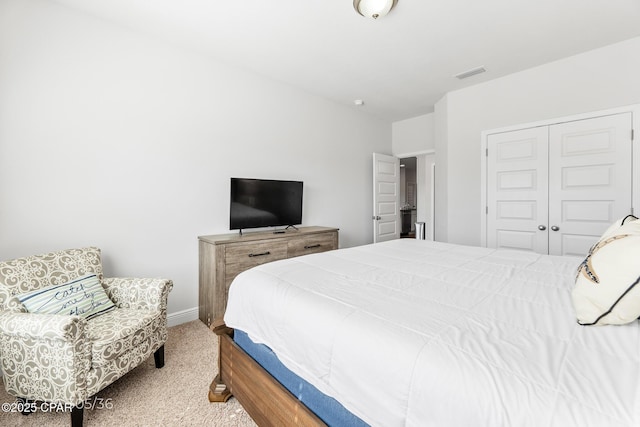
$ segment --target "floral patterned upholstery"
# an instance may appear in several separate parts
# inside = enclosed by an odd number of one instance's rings
[[[122,309],[106,313],[88,321],[87,336],[92,343],[91,354],[91,367],[103,366],[129,352],[144,343],[140,336],[151,336],[156,329],[161,327],[157,312],[148,310]]]
[[[31,400],[77,405],[121,377],[161,348],[167,340],[166,314],[168,294],[172,288],[172,281],[163,279],[117,278],[103,278],[100,248],[78,248],[0,262],[0,366],[3,373],[6,391],[12,395]],[[115,310],[88,320],[76,316],[27,313],[16,296],[22,293],[66,282],[91,273],[99,276],[108,295],[117,306]]]

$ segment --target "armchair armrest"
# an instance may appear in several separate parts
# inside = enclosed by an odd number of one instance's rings
[[[86,345],[85,334],[86,320],[76,316],[7,312],[1,312],[0,317],[0,363],[4,376],[5,388],[10,394],[33,400],[76,404],[88,398],[85,382],[90,366],[90,346]]]
[[[118,307],[127,308],[166,311],[168,295],[173,287],[172,280],[155,278],[104,278],[102,283],[108,295],[111,299]]]
[[[0,315],[0,334],[12,337],[17,337],[29,339],[50,339],[66,341],[74,341],[79,339],[83,336],[86,325],[86,320],[80,317],[76,316],[49,314],[38,314],[23,312],[2,312]]]

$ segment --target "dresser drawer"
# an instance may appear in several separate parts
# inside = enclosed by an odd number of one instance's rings
[[[306,236],[289,240],[288,245],[288,257],[295,257],[308,254],[324,252],[330,250],[337,249],[337,233],[323,233],[316,235]]]
[[[285,259],[287,256],[287,243],[283,241],[281,242],[270,242],[235,245],[228,245],[225,252],[225,282],[229,282],[239,273],[252,267],[276,260]]]
[[[243,235],[238,233],[203,236],[199,236],[199,319],[209,326],[214,319],[223,318],[226,308],[229,288],[231,283],[239,273],[256,266],[270,262],[302,255],[330,250],[338,248],[338,229],[330,227],[316,227],[312,226],[276,232],[270,231],[259,231],[247,233]]]

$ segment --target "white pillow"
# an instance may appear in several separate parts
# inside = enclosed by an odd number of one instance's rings
[[[629,222],[635,221],[639,219],[633,215],[628,215],[616,221],[604,232],[600,238],[600,240],[606,239],[611,235],[615,234],[621,226]]]
[[[615,222],[602,236],[598,243],[593,246],[585,260],[579,266],[575,284],[572,294],[573,304],[579,324],[584,325],[626,324],[635,321],[640,315],[640,219],[630,215]]]

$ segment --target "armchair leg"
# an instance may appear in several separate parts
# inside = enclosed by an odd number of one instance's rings
[[[77,406],[71,409],[71,427],[82,427],[83,425],[83,412],[84,408],[81,406]]]
[[[155,367],[159,369],[163,367],[164,365],[164,345],[163,345],[154,353]]]

